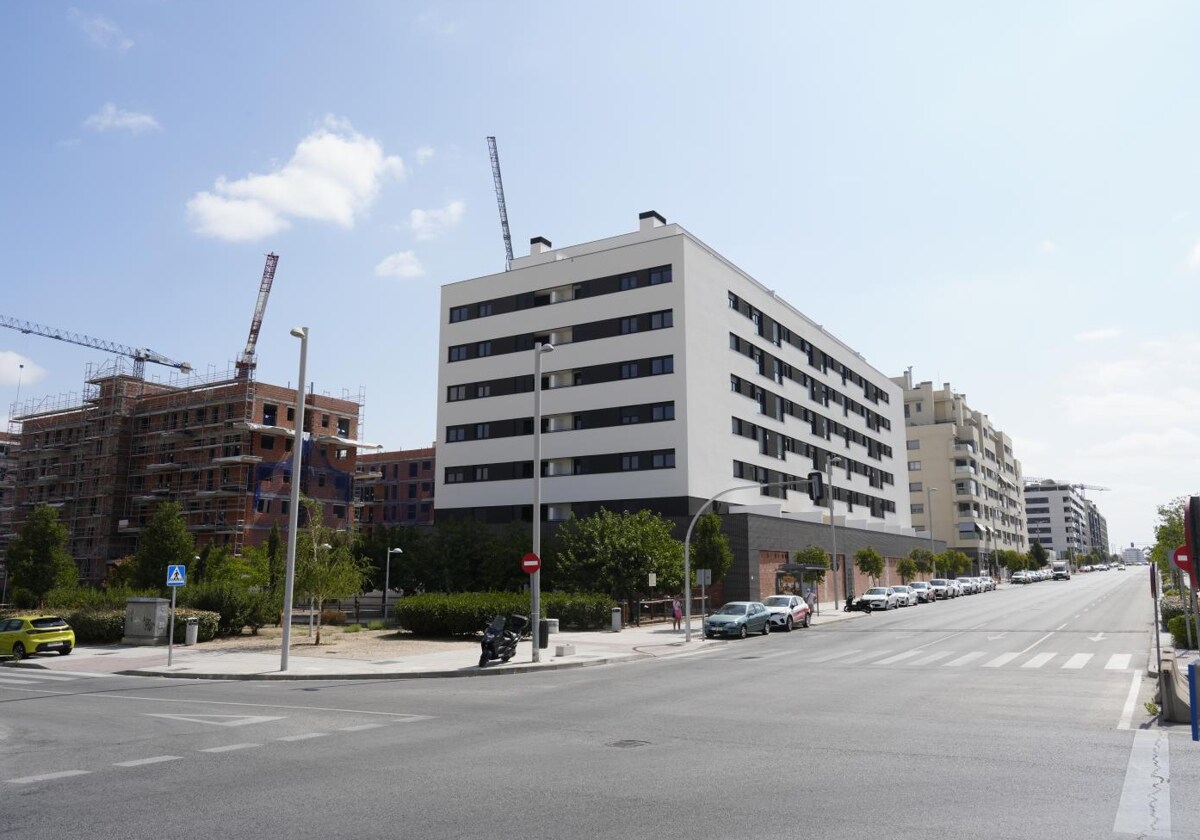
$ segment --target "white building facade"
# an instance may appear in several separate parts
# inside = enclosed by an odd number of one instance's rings
[[[1075,485],[1051,480],[1025,484],[1024,492],[1030,544],[1039,543],[1048,551],[1053,551],[1058,558],[1072,559],[1086,555],[1096,547],[1107,557],[1108,545],[1093,545],[1092,533],[1093,527],[1100,533],[1099,514],[1094,505],[1081,494]],[[1106,539],[1107,528],[1105,523],[1103,530]]]
[[[820,521],[822,512],[803,490],[751,485],[805,478],[813,470],[825,471],[831,454],[842,460],[833,472],[837,522],[910,535],[902,390],[842,342],[682,228],[651,212],[641,214],[637,232],[556,250],[543,238],[533,239],[530,255],[513,260],[511,270],[442,287],[439,367],[437,517],[470,517],[496,524],[532,519],[534,345],[539,342],[555,346],[541,355],[542,493],[545,519],[558,521],[599,511],[650,509],[669,517],[689,517],[711,496],[744,482],[749,488],[721,497],[724,504],[777,508],[781,515]]]

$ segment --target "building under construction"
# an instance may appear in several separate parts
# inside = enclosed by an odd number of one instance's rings
[[[238,554],[243,546],[262,544],[275,524],[286,532],[295,430],[295,389],[257,382],[244,368],[165,384],[138,377],[126,361],[119,358],[99,367],[89,366],[83,398],[28,404],[15,418],[21,428],[16,464],[12,526],[18,530],[30,510],[41,503],[56,507],[69,531],[69,550],[79,565],[81,580],[95,584],[105,577],[107,564],[136,552],[138,535],[164,501],[178,502],[198,548],[219,544]],[[301,493],[322,503],[327,526],[347,530],[354,524],[354,482],[363,396],[337,398],[309,393],[306,398],[301,484]]]

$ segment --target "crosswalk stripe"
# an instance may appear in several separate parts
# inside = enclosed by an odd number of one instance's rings
[[[1014,652],[1008,652],[1010,653],[1005,653],[983,664],[983,667],[996,668],[1001,667],[1016,658],[1021,654]]]
[[[19,676],[24,679],[42,680],[51,681],[70,681],[76,678],[70,676],[50,674],[44,672],[28,670],[21,670]]]
[[[78,672],[59,669],[55,669],[53,673],[56,675],[61,675],[73,678],[96,678],[110,676],[114,676],[113,674],[92,672]],[[26,673],[28,669],[21,669],[22,674]]]
[[[934,653],[909,663],[914,666],[920,666],[930,664],[952,654],[954,651],[941,651],[943,652]]]
[[[1064,669],[1082,669],[1093,658],[1093,654],[1087,653],[1079,653],[1071,656],[1066,663],[1061,666]]]
[[[1105,670],[1124,670],[1129,668],[1132,654],[1113,654],[1109,659],[1105,666]]]
[[[922,652],[918,650],[912,650],[897,654],[876,662],[873,664],[880,665],[886,665],[895,663],[912,657],[917,655]]]
[[[845,651],[823,655],[807,660],[812,663],[822,663],[827,662],[846,656],[862,652],[860,649],[852,649]]]
[[[861,655],[843,659],[841,664],[856,664],[865,662],[876,658],[880,656],[886,656],[891,652],[887,650],[880,650],[871,652]]]
[[[986,652],[980,651],[972,651],[949,662],[945,663],[943,667],[954,667],[961,666],[984,656]]]
[[[1058,654],[1051,652],[1044,652],[1036,655],[1022,665],[1021,668],[1040,668],[1055,657]]]

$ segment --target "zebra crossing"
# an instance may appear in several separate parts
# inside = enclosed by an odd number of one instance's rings
[[[1033,653],[1012,652],[945,650],[933,651],[922,649],[900,651],[881,649],[868,652],[861,649],[848,649],[841,651],[800,657],[800,661],[810,664],[850,665],[892,667],[926,667],[963,668],[969,666],[992,669],[1011,668],[1024,670],[1053,669],[1072,671],[1090,670],[1117,671],[1130,671],[1134,654],[1118,653],[1106,655],[1087,652],[1062,653],[1054,651],[1045,651]]]
[[[112,675],[99,673],[56,670],[52,672],[23,668],[5,668],[0,671],[0,687],[47,688],[63,682],[91,679]]]

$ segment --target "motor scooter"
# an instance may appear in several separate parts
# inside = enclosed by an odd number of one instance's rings
[[[852,596],[847,596],[845,604],[843,608],[844,612],[862,611],[868,614],[872,612],[871,608],[866,602],[860,599],[856,602]]]
[[[486,667],[489,661],[497,659],[507,663],[515,654],[517,646],[529,624],[528,618],[522,615],[514,614],[507,617],[500,615],[495,616],[485,628],[481,648],[479,667]]]

